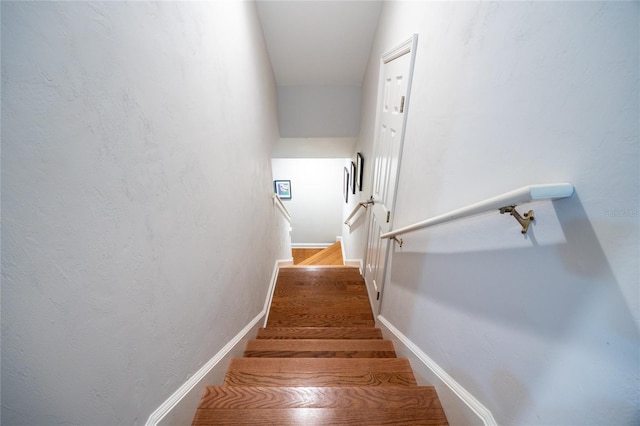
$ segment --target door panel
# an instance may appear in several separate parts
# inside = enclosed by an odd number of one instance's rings
[[[382,72],[381,96],[379,102],[376,129],[376,138],[374,143],[372,183],[372,195],[374,202],[371,212],[365,264],[365,278],[375,316],[379,313],[382,290],[384,283],[390,243],[389,239],[381,239],[380,235],[391,230],[393,215],[393,206],[400,163],[405,124],[408,104],[409,86],[413,56],[415,49],[416,36],[408,42],[410,47],[404,54],[398,54],[392,59],[383,63]]]

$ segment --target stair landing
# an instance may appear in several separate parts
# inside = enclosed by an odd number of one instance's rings
[[[323,249],[314,249],[296,248],[292,249],[292,253],[295,266],[326,265],[340,266],[344,265],[343,261],[341,244],[339,241],[328,247]]]

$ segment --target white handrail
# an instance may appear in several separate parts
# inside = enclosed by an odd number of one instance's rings
[[[357,212],[363,207],[366,209],[370,205],[374,204],[373,198],[372,198],[367,201],[358,203],[354,209],[346,219],[344,222],[344,224],[350,227],[351,225],[349,222],[352,217],[354,217]]]
[[[273,199],[274,205],[276,205],[280,210],[283,214],[287,221],[291,224],[292,222],[292,218],[290,214],[286,208],[284,204],[280,198],[277,194],[273,194]]]
[[[404,234],[446,222],[457,220],[469,216],[491,210],[499,210],[501,213],[510,212],[515,216],[513,209],[507,209],[522,203],[538,200],[552,200],[570,197],[574,191],[573,185],[569,183],[532,185],[517,189],[453,211],[395,230],[382,234],[380,238],[392,238]],[[529,217],[533,219],[533,212],[530,211]],[[523,233],[527,232],[523,224]],[[526,219],[529,214],[525,214]]]

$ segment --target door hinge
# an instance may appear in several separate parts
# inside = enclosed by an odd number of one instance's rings
[[[380,298],[380,292],[377,292],[377,296],[376,300],[379,300]]]
[[[387,223],[391,222],[390,221],[390,216],[391,212],[389,211],[387,211],[386,222]]]
[[[400,106],[400,113],[403,113],[404,111],[405,100],[405,96],[403,96],[401,97]]]

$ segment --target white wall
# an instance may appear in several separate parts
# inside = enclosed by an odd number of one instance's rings
[[[380,54],[417,32],[419,39],[394,226],[400,227],[530,183],[572,182],[577,189],[573,199],[522,206],[536,210],[536,224],[523,237],[515,220],[495,213],[405,236],[405,246],[394,253],[390,277],[383,294],[382,315],[493,412],[498,424],[595,424],[628,425],[640,422],[638,378],[640,369],[639,308],[639,161],[638,124],[639,4],[619,2],[439,2],[417,3],[385,2],[364,84],[362,131],[355,150],[370,155]],[[363,257],[365,225],[343,235],[348,258]]]
[[[293,245],[313,244],[329,244],[336,241],[336,236],[341,235],[341,225],[343,221],[342,208],[344,201],[342,189],[343,169],[346,163],[346,159],[326,158],[296,158],[292,159],[282,158],[273,158],[272,163],[274,180],[291,180],[292,199],[283,201],[292,217],[292,225],[291,240]]]
[[[287,256],[288,246],[277,235],[280,218],[272,203],[271,148],[278,135],[276,87],[253,3],[2,2],[2,421],[8,425],[90,424],[94,425],[139,424],[262,310],[275,259]]]
[[[333,138],[354,137],[358,135],[359,127],[361,86],[278,86],[278,114],[281,137],[290,138]]]
[[[274,146],[272,153],[272,158],[346,158],[350,157],[355,144],[356,138],[280,138]]]

